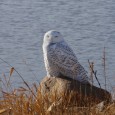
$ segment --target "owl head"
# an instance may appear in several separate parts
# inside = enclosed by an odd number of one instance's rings
[[[53,43],[57,43],[63,41],[63,38],[61,34],[60,33],[60,32],[53,30],[49,30],[51,31],[46,32],[44,36],[44,43],[49,43],[47,44]]]

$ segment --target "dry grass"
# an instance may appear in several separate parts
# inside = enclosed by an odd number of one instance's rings
[[[58,107],[54,107],[52,111],[47,111],[48,106],[50,105],[49,102],[48,98],[45,96],[44,98],[40,96],[40,93],[37,97],[36,99],[33,95],[33,94],[29,93],[32,91],[26,91],[16,90],[18,91],[14,91],[11,93],[5,93],[4,91],[4,96],[2,100],[0,102],[0,115],[49,115],[47,114],[52,115],[115,115],[115,107],[114,103],[106,106],[105,107],[101,112],[95,107],[78,107],[74,106],[70,107],[66,107],[66,105],[64,105],[64,103]],[[53,98],[52,96],[52,100],[55,100],[54,96]],[[44,99],[46,101],[47,103],[44,103]]]
[[[56,103],[52,104],[52,106],[53,107],[49,108],[51,105],[50,101],[53,100],[53,102],[56,102],[57,98],[56,95],[51,95],[50,99],[49,101],[49,96],[45,95],[46,96],[42,96],[40,92],[37,91],[37,87],[36,84],[33,84],[33,86],[28,88],[28,84],[26,82],[26,89],[25,87],[21,87],[17,89],[15,89],[9,92],[2,91],[3,95],[2,99],[0,101],[0,115],[115,115],[115,105],[113,104],[115,103],[104,106],[104,108],[101,112],[96,108],[98,107],[93,107],[89,105],[88,107],[81,107],[71,106],[67,106],[67,104],[70,100],[70,98],[66,96],[65,98],[64,95],[62,95],[65,99],[66,102],[64,102],[58,106],[53,106]],[[5,81],[9,82],[8,80]],[[51,112],[50,110],[51,109]]]

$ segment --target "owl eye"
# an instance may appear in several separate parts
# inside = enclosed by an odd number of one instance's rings
[[[49,38],[49,35],[47,35],[47,38]]]

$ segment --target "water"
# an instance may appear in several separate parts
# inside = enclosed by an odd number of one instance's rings
[[[110,82],[114,87],[115,77],[115,19],[115,0],[62,0],[56,0],[58,1],[50,0],[0,0],[0,57],[6,61],[14,67],[21,75],[25,80],[31,84],[34,82],[39,82],[46,75],[45,66],[44,68],[42,49],[43,36],[46,31],[53,29],[57,30],[61,32],[68,43],[72,48],[76,54],[78,58],[80,63],[84,66],[87,71],[89,71],[88,64],[88,60],[95,62],[95,70],[97,70],[97,75],[100,82],[104,84],[103,70],[102,63],[103,51],[104,45],[106,48],[106,73],[108,77],[107,82],[108,86],[110,86]],[[0,76],[2,80],[4,77],[4,73],[7,78],[9,75],[10,67],[5,63],[0,60]],[[11,83],[15,86],[21,86],[22,81],[19,76],[15,71],[11,77]],[[97,83],[95,79],[96,86]]]

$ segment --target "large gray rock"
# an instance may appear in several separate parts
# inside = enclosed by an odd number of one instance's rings
[[[44,100],[44,103],[47,104],[48,108],[53,102],[54,105],[54,101],[57,105],[63,104],[63,106],[80,106],[88,106],[88,107],[101,102],[104,101],[108,102],[111,98],[111,96],[109,92],[105,90],[89,84],[84,84],[80,82],[66,77],[61,76],[59,77],[46,77],[42,80],[38,89],[38,95],[41,95],[43,100]]]

